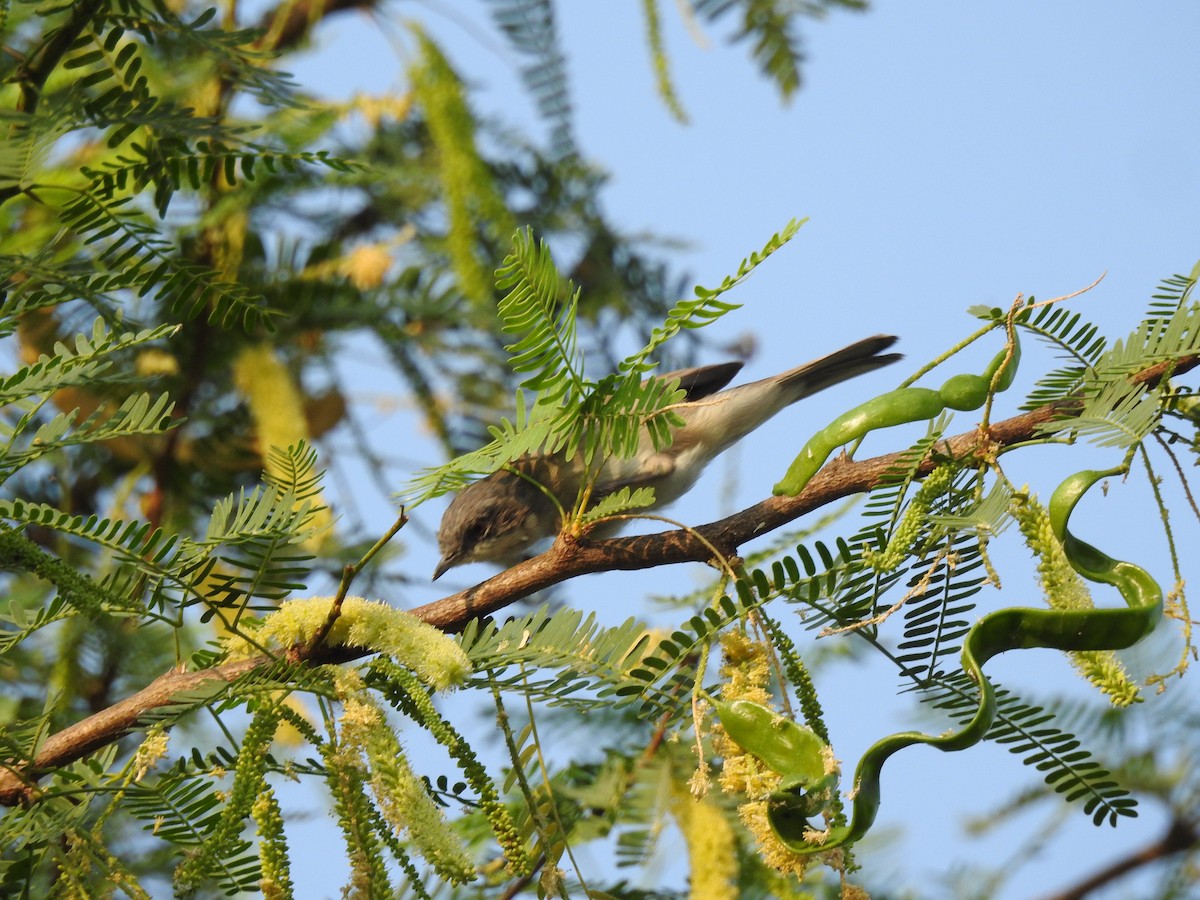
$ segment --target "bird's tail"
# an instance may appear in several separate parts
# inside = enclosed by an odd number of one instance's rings
[[[896,335],[876,335],[858,341],[816,360],[809,362],[776,377],[785,390],[787,405],[846,380],[888,365],[901,359],[902,353],[882,353],[897,341]]]

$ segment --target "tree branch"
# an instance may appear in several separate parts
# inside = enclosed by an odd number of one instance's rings
[[[413,615],[447,632],[459,631],[473,618],[491,614],[541,589],[584,574],[612,570],[635,570],[688,561],[709,561],[710,544],[731,557],[741,544],[778,528],[814,510],[849,495],[869,491],[902,455],[894,453],[860,461],[841,457],[826,465],[796,498],[772,497],[723,520],[688,530],[595,541],[560,537],[548,552],[517,565],[469,589],[412,610]],[[266,655],[192,672],[171,670],[132,696],[47,738],[31,763],[10,760],[0,764],[0,805],[29,802],[37,796],[36,780],[48,773],[119,739],[138,727],[139,718],[150,710],[171,704],[175,695],[215,680],[228,682],[276,661]],[[977,428],[938,444],[935,453],[958,458],[992,454],[1035,437],[1040,424],[1079,412],[1082,400],[1068,399],[992,424],[985,435]],[[1200,355],[1154,365],[1132,377],[1136,382],[1152,386],[1168,373],[1178,375],[1200,365]],[[331,647],[304,661],[310,664],[345,662],[370,654],[365,648]],[[925,475],[937,464],[933,454],[921,464],[920,472]]]
[[[735,555],[739,546],[841,498],[872,489],[903,455],[902,451],[857,462],[841,456],[826,465],[797,497],[772,497],[720,521],[690,529],[596,541],[560,536],[548,552],[512,567],[474,587],[413,610],[413,614],[445,631],[456,632],[472,619],[489,614],[539,590],[583,574],[614,570],[634,570],[685,562],[708,562],[712,557],[710,544],[727,556]],[[988,442],[990,446],[1003,446],[1032,438],[1038,426],[1077,405],[1069,402],[1047,406],[991,426]],[[937,453],[962,458],[976,453],[982,444],[978,429],[939,443]],[[936,464],[933,454],[921,464],[920,474],[927,474]]]
[[[51,32],[38,49],[18,68],[16,80],[20,86],[20,95],[16,105],[18,111],[30,114],[35,112],[45,83],[63,56],[98,12],[103,0],[83,0],[72,5],[70,16],[60,27]]]
[[[1162,860],[1174,854],[1190,850],[1200,845],[1200,836],[1197,832],[1195,823],[1177,816],[1172,820],[1163,836],[1149,845],[1118,859],[1071,888],[1050,896],[1046,900],[1083,900],[1086,896],[1136,869]]]

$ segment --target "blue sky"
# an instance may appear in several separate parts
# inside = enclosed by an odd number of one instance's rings
[[[704,522],[765,496],[807,433],[868,393],[881,391],[976,328],[965,309],[973,304],[1006,305],[1020,292],[1046,298],[1075,291],[1107,272],[1104,282],[1072,306],[1115,338],[1134,328],[1159,279],[1189,270],[1200,255],[1198,121],[1200,4],[884,2],[864,14],[839,13],[805,27],[805,84],[789,106],[758,76],[745,47],[709,30],[708,47],[697,46],[672,3],[660,3],[672,74],[692,124],[675,123],[656,96],[638,1],[558,4],[579,142],[587,158],[611,173],[603,205],[625,233],[650,232],[688,242],[672,258],[699,283],[713,286],[792,217],[812,218],[795,239],[730,298],[746,306],[714,327],[715,344],[753,333],[759,348],[742,377],[764,377],[875,331],[895,333],[909,358],[897,372],[810,399],[752,436],[670,513],[688,522]],[[908,828],[898,842],[859,857],[868,867],[937,897],[938,885],[922,880],[955,864],[1003,862],[1057,811],[1049,804],[985,839],[964,838],[960,825],[1034,782],[1017,758],[991,746],[955,756],[920,749],[898,755],[886,768],[880,828]],[[475,110],[539,135],[547,132],[519,84],[516,60],[486,24],[487,3],[391,4],[389,12],[419,18],[476,87]],[[404,91],[405,34],[356,13],[335,18],[296,75],[323,96]],[[863,748],[890,731],[928,724],[895,691],[888,670],[868,664],[827,669],[824,683],[838,754],[851,769]],[[1117,830],[1097,830],[1075,809],[1067,837],[1045,847],[1000,896],[1022,897],[1065,886],[1106,859],[1158,837],[1163,819],[1144,806],[1142,818]],[[1139,543],[1129,517],[1155,532],[1154,512],[1136,502],[1124,507],[1118,490],[1083,513],[1091,541],[1148,561],[1168,581],[1162,547]],[[605,599],[696,585],[697,573],[680,568],[653,577],[612,574],[584,580],[571,587],[571,599],[619,621],[640,608]],[[1118,461],[1103,454],[1047,451],[1027,462],[1013,461],[1012,478],[1048,495],[1061,475],[1085,465],[1105,466]],[[1083,695],[1060,660],[1038,652],[995,662],[999,678]],[[1020,547],[1010,553],[1004,602],[1035,602],[1038,595]],[[999,347],[996,341],[955,359],[939,378],[979,368]],[[1031,343],[1017,392],[1054,361]],[[313,866],[310,887],[333,897],[342,876]],[[413,573],[431,571],[434,549],[413,538]],[[419,586],[402,602],[415,606],[442,594]],[[481,567],[464,571],[452,588],[489,574]],[[393,421],[380,425],[382,443],[406,425]],[[419,510],[432,530],[441,508]],[[419,464],[438,463],[431,445]],[[1196,545],[1195,523],[1181,538]]]

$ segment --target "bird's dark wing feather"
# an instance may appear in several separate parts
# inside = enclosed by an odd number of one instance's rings
[[[712,395],[724,388],[743,367],[741,360],[723,363],[706,365],[681,370],[677,370],[655,375],[655,379],[666,380],[678,378],[680,382],[680,388],[686,392],[685,401],[695,401]]]

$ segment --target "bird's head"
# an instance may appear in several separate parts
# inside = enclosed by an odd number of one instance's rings
[[[547,501],[539,491],[523,479],[506,472],[501,472],[469,485],[456,495],[443,516],[437,536],[441,558],[433,574],[434,581],[452,567],[476,561],[487,561],[508,564],[516,563],[533,543],[556,530],[555,524],[547,526],[542,513]]]

